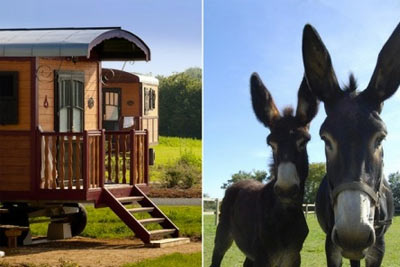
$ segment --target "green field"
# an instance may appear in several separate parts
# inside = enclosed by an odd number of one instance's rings
[[[202,257],[201,252],[197,253],[188,254],[174,253],[166,256],[158,257],[160,258],[146,260],[138,263],[126,264],[121,267],[155,267],[153,266],[162,267],[201,267],[201,261]]]
[[[309,215],[307,221],[310,231],[304,245],[301,253],[302,261],[302,266],[326,266],[325,252],[324,251],[325,235],[319,227],[316,217],[313,215]],[[386,240],[386,251],[382,267],[396,267],[400,266],[400,216],[396,216],[393,221],[393,224],[390,228],[385,236]],[[214,215],[206,215],[204,218],[204,240],[203,238],[204,246],[204,266],[210,266],[216,227],[214,224]],[[233,245],[226,254],[222,263],[222,267],[237,267],[243,265],[244,257],[234,243]],[[350,266],[348,260],[344,260],[343,266]]]
[[[108,208],[95,209],[93,206],[86,206],[88,214],[88,222],[84,231],[81,236],[96,238],[128,238],[133,236],[132,231]],[[159,206],[162,211],[180,228],[180,231],[183,236],[193,237],[197,239],[201,237],[201,206]],[[34,236],[44,236],[47,232],[47,223],[31,224],[31,231]]]
[[[185,138],[173,137],[169,137],[159,136],[159,144],[152,147],[155,149],[156,155],[155,165],[150,167],[150,178],[152,182],[161,180],[162,170],[165,166],[174,164],[183,154],[188,153],[192,154],[201,161],[202,155],[202,141],[197,139]]]

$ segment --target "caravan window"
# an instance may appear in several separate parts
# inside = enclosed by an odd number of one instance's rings
[[[13,124],[18,124],[18,72],[0,72],[0,125]]]
[[[58,117],[56,116],[58,120],[59,130],[61,132],[82,132],[84,127],[83,128],[84,106],[84,73],[75,71],[60,71],[56,73],[57,77],[57,81],[58,87],[56,92],[58,95]]]

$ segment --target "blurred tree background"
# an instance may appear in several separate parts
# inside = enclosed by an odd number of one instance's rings
[[[199,68],[190,68],[185,71],[180,73],[177,73],[167,77],[161,76],[156,76],[159,80],[159,134],[164,136],[187,137],[201,139],[202,137],[202,130],[201,126],[202,120],[202,70]]]

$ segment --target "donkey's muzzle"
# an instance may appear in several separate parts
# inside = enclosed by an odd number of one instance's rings
[[[334,228],[331,236],[333,243],[340,247],[341,251],[343,257],[353,260],[359,260],[365,257],[368,248],[375,243],[375,233],[373,229],[368,225],[364,225],[363,229],[359,229],[352,234],[345,233],[341,232],[335,227]]]

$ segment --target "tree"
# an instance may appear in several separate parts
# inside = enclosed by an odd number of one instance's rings
[[[201,139],[201,128],[202,116],[201,108],[202,95],[201,91],[202,85],[200,68],[190,68],[184,72],[175,74],[167,77],[160,76],[156,77],[160,80],[159,89],[159,129],[160,135],[171,136],[197,138]]]
[[[254,170],[251,172],[247,172],[240,170],[239,172],[232,175],[231,179],[229,179],[225,184],[224,182],[220,189],[225,189],[231,185],[242,180],[253,179],[254,179],[260,182],[264,182],[268,180],[270,177],[267,176],[267,172],[266,171],[258,170]]]
[[[400,204],[400,173],[398,172],[396,172],[394,173],[389,174],[388,178],[388,182],[389,180],[391,191],[392,189],[394,205],[399,208]]]
[[[304,204],[305,203],[315,203],[316,195],[320,184],[323,178],[326,174],[326,172],[325,163],[311,163],[309,166],[309,174],[305,184]]]

